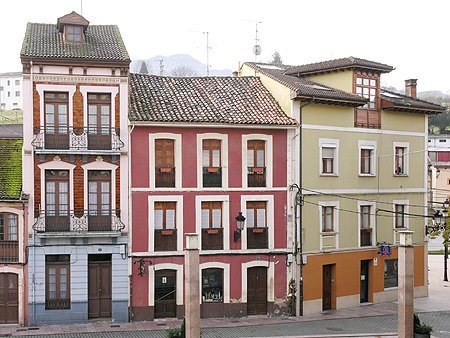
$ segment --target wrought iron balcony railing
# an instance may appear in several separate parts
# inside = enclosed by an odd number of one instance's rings
[[[34,137],[32,144],[35,149],[42,150],[108,150],[119,151],[124,145],[123,141],[120,138],[120,128],[114,128],[81,127],[63,126],[56,127],[52,126],[44,126],[36,129],[35,128]]]
[[[115,232],[119,232],[124,229],[125,225],[120,218],[120,210],[76,210],[74,211],[59,211],[59,213],[55,213],[55,211],[41,211],[36,221],[33,225],[33,230],[36,232],[44,233],[55,232],[107,232],[111,231]]]
[[[0,241],[0,262],[3,263],[11,263],[18,262],[19,258],[19,242],[17,241],[7,240],[4,240]]]

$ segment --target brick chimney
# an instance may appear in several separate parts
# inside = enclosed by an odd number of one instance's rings
[[[405,80],[405,95],[408,96],[415,98],[417,98],[417,79],[407,79],[409,80]]]

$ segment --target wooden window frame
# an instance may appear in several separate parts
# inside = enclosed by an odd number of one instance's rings
[[[360,175],[373,175],[373,156],[374,149],[366,148],[361,148],[360,151]],[[366,168],[366,161],[365,161],[368,157],[368,168]]]
[[[64,41],[70,43],[80,43],[84,42],[84,37],[83,26],[75,25],[65,25],[64,28]],[[77,34],[77,32],[72,31],[70,32],[71,29],[75,29],[76,27],[77,31],[79,28],[79,34]]]
[[[360,205],[360,240],[360,246],[363,247],[372,246],[372,232],[371,215],[372,205]],[[367,223],[366,225],[366,221],[367,219]]]
[[[336,151],[336,147],[321,146],[321,160],[322,164],[321,173],[323,175],[331,175],[336,174],[335,171],[335,165]],[[333,152],[333,157],[324,157],[323,152],[324,149],[331,149]],[[327,166],[328,161],[330,161],[331,169],[331,171],[327,171],[326,168],[328,168],[328,164]]]
[[[223,268],[204,268],[206,269],[202,269],[202,287],[201,291],[202,295],[202,303],[223,303],[224,301],[224,275],[225,273]],[[212,299],[206,299],[204,290],[205,288],[205,274],[210,271],[217,273],[219,270],[221,273],[221,277],[220,286],[221,290],[219,291],[220,297],[219,299],[216,298]],[[206,288],[212,289],[215,287],[209,286]],[[210,295],[213,292],[209,292]],[[208,278],[208,282],[209,284],[209,280]]]
[[[218,139],[203,139],[202,142],[201,155],[202,163],[203,187],[222,187],[222,140]],[[213,152],[217,150],[219,151],[219,161],[218,166],[214,166],[213,159]],[[203,155],[206,150],[207,154],[207,163],[204,163],[203,156]]]
[[[154,140],[155,148],[155,162],[154,166],[155,170],[155,188],[168,187],[176,187],[175,164],[175,144],[176,140],[172,139],[162,138],[158,138]],[[165,182],[164,178],[167,174],[167,179],[171,182]],[[169,150],[172,154],[170,157],[166,155]],[[169,175],[172,177],[168,177]]]
[[[247,201],[246,204],[246,210],[253,210],[253,217],[254,223],[252,227],[249,227],[247,222],[246,227],[249,228],[268,228],[267,219],[267,201]],[[259,209],[264,209],[265,211],[265,226],[263,227],[258,226],[257,221],[257,210]]]
[[[44,124],[43,129],[45,137],[45,147],[51,149],[69,149],[69,131],[70,123],[69,119],[70,115],[69,110],[69,92],[62,92],[44,91],[44,102],[43,106],[44,110]],[[60,125],[59,118],[62,113],[60,113],[60,106],[64,105],[66,110],[66,125]],[[51,114],[47,112],[47,107],[50,104],[53,108],[53,123],[51,126],[48,121],[48,116]],[[65,95],[65,98],[61,98],[60,95]],[[55,97],[48,97],[52,95]]]
[[[162,210],[162,221],[161,228],[156,228],[156,224],[155,221],[153,227],[155,242],[154,251],[177,251],[177,230],[177,202],[171,202],[159,201],[154,203],[154,212],[153,219],[156,219],[155,215],[158,210]],[[174,210],[174,215],[173,217],[174,221],[173,228],[167,228],[167,210]]]
[[[162,210],[163,212],[162,227],[162,230],[171,230],[177,229],[176,215],[177,213],[176,206],[177,202],[155,202],[154,208],[155,212],[157,210]],[[173,229],[167,229],[167,221],[166,214],[167,210],[174,210],[174,225]],[[161,229],[156,229],[155,227],[155,230],[161,230]]]
[[[87,174],[88,176],[88,184],[87,188],[88,196],[88,208],[87,212],[89,217],[88,226],[89,231],[111,231],[112,229],[112,202],[112,174],[111,170],[88,170]],[[105,193],[101,187],[102,183],[109,183],[108,200],[108,209],[103,209],[103,196]],[[95,209],[91,209],[91,194],[95,194],[91,190],[91,183],[96,183],[97,187]]]
[[[45,260],[45,310],[51,310],[70,309],[71,305],[70,265],[70,255],[46,255]],[[56,289],[56,299],[49,299],[50,289],[49,291],[50,285],[49,271],[53,266],[56,270],[56,281],[55,285]],[[60,284],[61,281],[60,276],[60,271],[62,267],[66,268],[66,297],[62,298],[60,294],[61,293]]]
[[[395,160],[395,169],[394,174],[397,176],[405,176],[408,174],[406,164],[407,166],[407,147],[397,146],[395,146],[395,152],[394,156]],[[399,168],[403,168],[400,172]],[[401,149],[401,153],[400,155],[400,151]]]
[[[267,145],[265,140],[252,139],[247,141],[247,159],[249,152],[252,152],[253,162],[252,166],[247,160],[247,187],[267,187],[266,167]],[[258,165],[257,160],[257,154],[259,150],[263,150],[263,166]]]
[[[402,204],[395,204],[394,208],[395,212],[394,211],[395,221],[395,228],[398,229],[404,229],[406,228],[406,224],[405,213],[406,205]],[[401,214],[401,223],[402,223],[399,227],[399,217]]]
[[[0,213],[0,219],[2,223],[3,228],[3,232],[1,234],[0,232],[0,237],[3,237],[3,239],[0,239],[0,242],[5,241],[18,241],[19,233],[18,234],[19,228],[18,230],[19,226],[18,221],[19,223],[18,215],[13,213],[2,213],[4,212]],[[15,228],[16,230],[15,235],[16,239],[11,239],[9,238],[11,234],[11,227],[9,222],[12,215],[14,219],[15,217]]]
[[[221,160],[222,153],[222,149],[221,140],[217,139],[203,139],[202,142],[202,167],[205,168],[221,168],[222,164],[222,158]],[[215,150],[219,150],[219,166],[217,167],[213,165],[213,151]],[[208,163],[203,163],[203,151],[208,151]]]
[[[221,201],[202,201],[201,204],[201,210],[209,210],[209,221],[208,226],[207,228],[203,227],[203,222],[201,225],[202,229],[222,229],[223,227],[223,202]],[[213,227],[213,210],[220,210],[220,216],[221,214],[220,221],[220,227]]]
[[[335,230],[335,216],[334,214],[335,210],[335,206],[322,206],[322,232],[334,232]],[[327,218],[328,212],[331,212],[331,228],[329,225],[327,221]]]
[[[353,92],[358,96],[370,99],[371,96],[374,96],[374,100],[364,105],[364,106],[355,108],[355,127],[375,128],[377,129],[381,128],[381,115],[380,108],[381,104],[380,93],[380,74],[374,72],[361,70],[353,72]],[[375,95],[371,95],[371,90],[375,89]],[[362,79],[362,84],[358,83],[358,79]],[[369,93],[363,93],[366,88]],[[364,84],[366,79],[370,83]],[[375,81],[375,85],[371,84],[371,81]],[[360,117],[364,115],[364,119]],[[358,88],[362,88],[359,91]]]
[[[247,214],[246,229],[244,230],[247,234],[247,249],[267,249],[269,244],[268,243],[268,235],[269,230],[268,223],[268,201],[246,201],[246,216]],[[258,226],[258,215],[257,210],[264,210],[264,220],[265,226]],[[253,214],[253,226],[249,226],[248,219],[249,219],[248,215],[250,209]]]

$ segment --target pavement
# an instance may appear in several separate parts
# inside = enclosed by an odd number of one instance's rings
[[[279,338],[310,337],[397,337],[397,302],[379,304],[372,304],[335,311],[328,311],[318,314],[301,317],[278,317],[256,316],[240,318],[201,319],[202,338],[275,337]],[[90,322],[86,324],[66,325],[46,325],[28,328],[13,326],[0,326],[0,336],[21,336],[38,337],[46,334],[51,338],[112,338],[127,337],[166,338],[166,328],[180,327],[181,321],[173,319],[144,322],[123,323],[99,322]],[[443,282],[443,255],[430,255],[428,259],[430,272],[429,297],[415,299],[414,306],[422,322],[432,325],[434,337],[450,337],[450,282]]]

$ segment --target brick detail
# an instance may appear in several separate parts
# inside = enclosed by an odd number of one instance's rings
[[[33,127],[35,128],[39,128],[40,126],[40,99],[38,91],[36,89],[36,83],[34,83],[33,86]]]
[[[84,99],[80,91],[80,85],[76,85],[76,90],[73,97],[73,126],[76,127],[83,127],[84,118],[83,109],[83,99]]]

